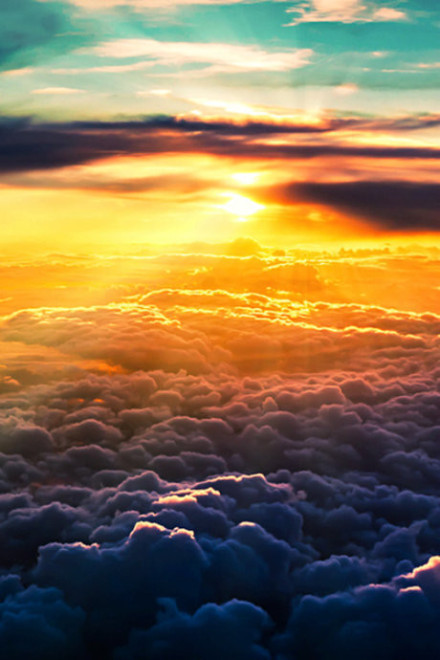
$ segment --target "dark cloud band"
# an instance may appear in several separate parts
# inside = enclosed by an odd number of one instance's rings
[[[386,146],[349,146],[321,141],[317,143],[271,145],[262,141],[254,142],[254,136],[275,133],[308,133],[313,134],[337,130],[337,124],[317,131],[316,127],[293,126],[285,127],[272,124],[249,123],[242,126],[224,123],[188,122],[171,118],[154,118],[135,122],[51,124],[34,123],[27,120],[3,119],[0,128],[0,173],[9,173],[51,169],[123,155],[136,155],[160,153],[205,153],[227,157],[282,159],[307,159],[323,157],[353,157],[377,159],[424,159],[435,160],[440,158],[440,149],[428,147]]]
[[[303,202],[317,204],[337,209],[347,214],[365,219],[381,228],[396,231],[438,231],[440,227],[440,185],[428,183],[416,183],[409,181],[354,181],[337,183],[297,183],[277,189],[274,193],[275,197],[285,204],[292,204]]]

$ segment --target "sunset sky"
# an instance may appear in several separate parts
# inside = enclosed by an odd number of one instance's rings
[[[440,657],[440,144],[440,7],[437,0],[0,0],[0,647],[6,660],[436,660]]]
[[[74,2],[19,0],[2,9],[0,65],[2,128],[0,163],[2,177],[1,216],[9,219],[1,234],[4,251],[90,250],[127,252],[153,244],[230,241],[244,235],[274,246],[414,239],[414,235],[432,243],[439,228],[439,89],[438,34],[440,11],[434,0],[394,0],[386,4],[357,0],[315,0],[311,2],[232,2],[78,0]]]

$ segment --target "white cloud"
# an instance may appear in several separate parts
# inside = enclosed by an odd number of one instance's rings
[[[427,69],[435,69],[440,68],[440,62],[432,62],[430,63],[420,63],[416,65],[418,67],[416,68]]]
[[[387,7],[381,7],[374,12],[373,17],[374,20],[383,21],[395,21],[404,20],[407,18],[405,13],[402,11]]]
[[[348,96],[355,93],[359,90],[359,86],[354,83],[344,83],[340,85],[339,85],[334,88],[335,93],[342,96]]]
[[[34,73],[35,69],[32,67],[25,67],[25,68],[6,70],[8,71],[2,71],[0,74],[1,77],[19,77],[28,75]]]
[[[257,4],[268,0],[70,0],[71,3],[76,5],[94,10],[99,9],[105,10],[112,7],[120,5],[127,5],[139,10],[146,9],[164,10],[164,11],[182,6],[201,5],[220,5],[243,4]],[[272,0],[276,2],[286,2],[289,0]]]
[[[338,22],[345,23],[383,21],[396,21],[405,20],[407,17],[403,11],[388,7],[378,7],[370,2],[365,3],[360,0],[308,0],[293,8],[287,10],[288,13],[296,14],[295,19],[288,25],[294,25],[305,22]]]
[[[105,65],[80,68],[55,68],[50,70],[50,73],[57,75],[75,75],[82,74],[107,73],[111,74],[118,73],[129,73],[129,72],[145,70],[154,66],[156,62],[150,61],[143,61],[134,63],[115,65]]]
[[[233,45],[225,43],[175,42],[167,42],[150,39],[122,39],[103,43],[93,49],[94,54],[107,58],[139,58],[144,57],[152,60],[157,64],[167,66],[179,66],[187,64],[205,64],[214,67],[216,72],[253,71],[286,71],[307,65],[313,53],[312,49],[288,49],[280,51],[271,52],[254,45]]]
[[[80,89],[64,87],[47,87],[45,88],[40,88],[32,90],[32,94],[51,95],[64,95],[77,94],[84,93],[84,90]]]

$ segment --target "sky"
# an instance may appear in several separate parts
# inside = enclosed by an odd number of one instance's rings
[[[356,0],[299,2],[140,0],[78,0],[67,2],[22,0],[3,4],[0,38],[2,216],[9,218],[1,239],[5,251],[65,251],[66,241],[76,251],[131,252],[135,245],[229,241],[244,235],[280,248],[286,240],[304,246],[394,240],[434,240],[439,228],[438,141],[440,115],[438,45],[440,12],[434,0],[393,0],[388,3]]]
[[[247,0],[0,0],[0,647],[7,660],[270,660],[437,660],[440,656],[440,189],[439,4],[433,0]]]

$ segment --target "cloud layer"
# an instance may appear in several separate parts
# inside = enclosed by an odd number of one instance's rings
[[[0,413],[0,575],[1,645],[8,657],[51,658],[225,658],[352,658],[354,654],[390,658],[436,657],[439,651],[436,629],[439,621],[439,456],[438,445],[440,317],[432,313],[401,312],[371,305],[295,302],[258,293],[259,279],[247,280],[252,291],[164,288],[130,294],[123,302],[91,307],[25,309],[2,319],[0,340],[18,351],[33,350],[26,369],[4,365]],[[318,296],[326,293],[311,265],[306,275]],[[65,367],[63,372],[37,356],[52,351]]]
[[[274,145],[264,139],[273,135],[310,135],[313,139],[317,134],[342,135],[344,130],[374,131],[387,130],[415,130],[438,126],[439,119],[437,115],[423,115],[405,118],[368,120],[354,118],[325,120],[318,122],[273,120],[269,121],[237,121],[225,119],[203,120],[181,117],[159,117],[137,121],[60,123],[54,124],[36,123],[24,118],[3,118],[0,127],[0,168],[2,172],[52,168],[83,163],[119,155],[136,155],[156,153],[205,153],[217,155],[255,159],[304,159],[330,156],[375,158],[380,159],[418,159],[439,160],[440,150],[430,146],[348,144],[344,142],[317,140],[292,144],[287,141]]]
[[[205,212],[219,207],[219,197],[248,192],[243,188],[234,190],[240,182],[227,176],[227,163],[235,170],[262,172],[267,183],[249,191],[254,201],[272,207],[267,217],[278,217],[283,206],[284,230],[288,229],[290,217],[296,227],[298,213],[290,214],[290,207],[307,205],[310,212],[321,206],[350,221],[359,219],[384,232],[412,233],[438,230],[439,189],[436,180],[440,150],[416,134],[438,127],[439,115],[431,114],[390,117],[326,116],[319,118],[304,115],[295,117],[261,112],[256,118],[236,117],[162,116],[136,120],[100,122],[39,123],[28,119],[4,118],[0,124],[0,173],[6,185],[20,188],[71,189],[123,196],[141,194],[163,196],[164,191],[172,191],[183,202],[192,197],[204,198]],[[188,158],[211,158],[210,166],[217,166],[219,173],[207,178],[208,168],[175,164],[178,156]],[[44,87],[33,91],[40,96],[82,96],[80,88]],[[104,166],[103,172],[80,170],[75,166],[100,164]],[[229,63],[241,57],[239,47],[237,53],[228,53]],[[133,159],[143,159],[144,177]],[[153,158],[170,158],[170,166],[163,160],[155,166]],[[324,231],[332,231],[331,222],[325,222]],[[253,66],[265,66],[264,62],[253,61]],[[200,217],[200,209],[194,208],[190,211]],[[42,178],[35,175],[38,171],[46,172]],[[174,214],[181,213],[175,204]],[[130,164],[123,158],[133,158]]]

